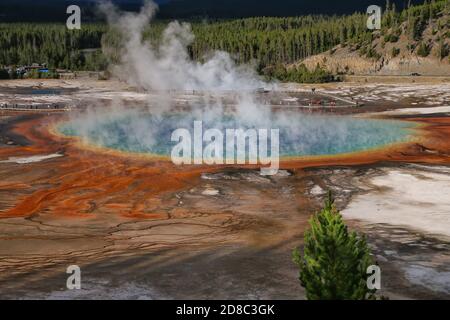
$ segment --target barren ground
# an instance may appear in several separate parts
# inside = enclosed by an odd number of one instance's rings
[[[364,106],[321,111],[364,116],[386,116],[424,122],[423,139],[420,143],[342,157],[304,159],[283,163],[283,171],[275,177],[260,177],[257,169],[232,167],[222,168],[201,167],[174,168],[170,163],[130,157],[86,149],[70,140],[55,136],[47,128],[63,114],[0,110],[0,298],[79,299],[123,298],[128,299],[304,299],[304,293],[297,279],[297,271],[291,260],[291,250],[300,244],[310,215],[319,208],[328,189],[333,190],[339,206],[351,227],[366,233],[375,256],[382,268],[382,293],[392,298],[437,299],[450,298],[450,237],[449,232],[450,138],[450,84],[405,84],[399,85],[342,83],[316,87],[319,93],[362,102]],[[52,81],[9,81],[0,83],[0,103],[65,103],[74,108],[120,97],[129,103],[152,101],[157,93],[142,93],[115,81],[104,82],[75,80],[66,82]],[[291,86],[288,92],[274,94],[266,100],[269,105],[294,107],[309,99],[311,86]],[[65,289],[67,265],[80,264],[82,271],[82,290],[70,291]],[[58,94],[31,94],[25,90],[32,88],[59,89]],[[196,99],[195,94],[179,93],[176,98],[181,105],[185,99]]]

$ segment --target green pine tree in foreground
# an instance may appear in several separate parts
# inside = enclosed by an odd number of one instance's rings
[[[303,257],[297,248],[293,253],[293,259],[300,269],[300,277],[301,285],[306,289],[307,299],[312,300],[356,300],[375,299],[375,291],[367,288],[367,268],[374,264],[370,254],[369,248],[364,237],[360,237],[356,232],[349,232],[339,212],[336,208],[330,192],[323,209],[310,219],[311,228],[304,234],[304,246]]]

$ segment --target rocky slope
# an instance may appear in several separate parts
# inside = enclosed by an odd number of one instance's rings
[[[441,12],[438,17],[429,21],[417,38],[411,38],[407,22],[402,23],[399,27],[382,30],[374,32],[372,42],[352,43],[347,43],[340,45],[324,53],[310,57],[297,64],[303,64],[312,71],[318,65],[335,74],[346,74],[365,75],[369,74],[386,75],[409,75],[416,73],[423,75],[437,75],[446,76],[450,75],[450,16]]]

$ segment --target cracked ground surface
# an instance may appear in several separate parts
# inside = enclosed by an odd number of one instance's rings
[[[112,152],[99,152],[74,145],[70,139],[55,136],[48,130],[59,115],[1,113],[0,119],[0,160],[7,160],[12,156],[25,160],[0,162],[0,297],[10,299],[207,299],[304,299],[305,295],[297,279],[297,271],[291,260],[291,249],[301,245],[303,232],[312,213],[319,209],[328,190],[333,190],[338,208],[345,211],[361,197],[379,194],[403,199],[392,185],[380,186],[380,181],[389,181],[390,173],[399,171],[412,176],[448,175],[449,151],[449,118],[442,115],[411,117],[407,120],[423,122],[425,140],[413,144],[356,156],[328,159],[300,160],[282,164],[283,170],[275,177],[261,177],[255,168],[215,167],[176,168],[164,161],[125,157]],[[350,227],[366,233],[375,257],[382,268],[383,293],[391,298],[438,299],[449,298],[450,240],[444,235],[430,233],[414,226],[347,217]],[[82,269],[82,290],[66,291],[66,268],[74,263]],[[28,162],[30,156],[62,155]],[[427,163],[423,168],[404,163]],[[422,202],[425,213],[429,208]],[[371,112],[377,106],[369,106]]]

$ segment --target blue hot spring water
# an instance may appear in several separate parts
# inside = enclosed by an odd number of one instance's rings
[[[239,117],[221,114],[209,115],[188,113],[180,114],[165,114],[157,116],[147,113],[131,112],[96,115],[83,115],[61,125],[58,130],[64,135],[82,138],[85,142],[95,145],[127,152],[152,154],[165,156],[169,155],[176,142],[171,142],[171,133],[178,128],[186,128],[193,134],[194,121],[203,121],[203,130],[212,129],[220,129],[225,135],[225,129],[279,129],[280,135],[280,156],[285,157],[317,156],[322,155],[334,155],[367,150],[409,140],[413,135],[415,124],[403,121],[366,119],[343,116],[312,115],[289,111],[272,113],[269,117],[243,120]]]

